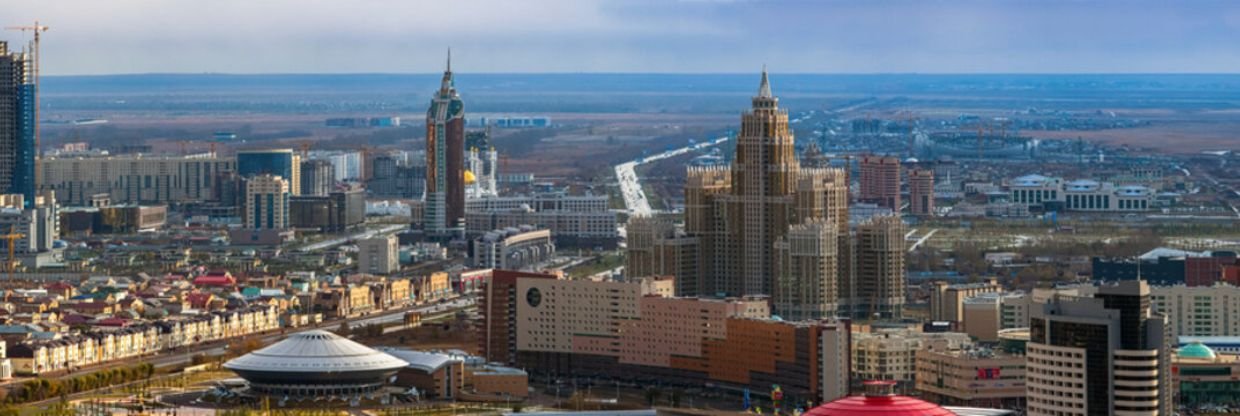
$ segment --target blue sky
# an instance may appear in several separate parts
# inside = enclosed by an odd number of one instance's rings
[[[1240,72],[1240,1],[1125,1],[741,0],[23,0],[0,0],[5,26],[39,19],[51,27],[44,40],[44,73],[49,75],[169,72],[282,73],[424,73],[442,70],[444,49],[453,47],[455,68],[461,72],[620,72],[725,73],[754,72],[765,62],[776,73],[981,73]],[[25,35],[6,31],[0,38],[16,43]]]

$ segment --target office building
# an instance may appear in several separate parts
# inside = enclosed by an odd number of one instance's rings
[[[737,138],[736,156],[731,166],[689,167],[685,188],[685,234],[699,239],[700,265],[697,276],[686,281],[697,281],[696,288],[686,287],[685,295],[735,296],[768,295],[774,294],[778,257],[774,244],[788,232],[790,226],[816,218],[832,219],[847,211],[837,203],[844,172],[830,169],[801,169],[794,150],[794,138],[788,126],[788,112],[778,107],[778,99],[772,93],[768,76],[764,70],[757,96],[752,97],[752,108],[742,116],[741,128]],[[836,218],[837,227],[844,219]]]
[[[478,134],[479,138],[472,143],[467,156],[468,162],[468,171],[466,185],[467,199],[477,198],[494,197],[498,196],[497,180],[498,176],[498,152],[489,143],[489,130]],[[468,176],[472,176],[473,180],[469,181]],[[466,210],[468,211],[468,204]]]
[[[529,226],[496,230],[487,233],[472,241],[471,246],[472,265],[477,268],[491,268],[511,270],[521,270],[530,268],[551,258],[555,252],[555,245],[551,239],[550,231],[545,229],[539,229]]]
[[[1151,210],[1156,191],[1144,185],[1119,185],[1109,182],[1102,182],[1090,179],[1080,179],[1066,182],[1064,179],[1032,174],[1015,178],[1009,185],[1012,202],[1026,205],[1032,210],[1055,211],[1061,210],[1091,212],[1138,212]]]
[[[916,372],[916,352],[923,350],[937,350],[942,351],[959,350],[972,343],[967,334],[952,332],[929,333],[900,328],[901,329],[877,329],[873,332],[854,333],[852,344],[852,366],[853,380],[888,380],[897,382],[899,390],[906,391],[912,390]]]
[[[789,320],[816,320],[836,316],[838,305],[838,240],[836,224],[828,220],[812,219],[802,224],[792,225],[787,234],[776,241],[778,276],[772,301],[774,312],[782,318]]]
[[[37,96],[33,57],[29,53],[9,51],[7,42],[0,41],[0,189],[7,193],[23,195],[25,201],[33,203],[35,196],[35,171],[37,118]]]
[[[566,195],[562,193],[544,193],[535,195],[471,198],[466,200],[466,235],[473,239],[492,230],[523,225],[532,225],[550,230],[558,247],[603,248],[615,248],[618,242],[617,214],[609,209],[607,195]]]
[[[436,238],[461,238],[465,231],[465,184],[464,151],[465,129],[464,105],[455,88],[449,55],[448,64],[443,76],[439,90],[431,101],[427,114],[427,146],[426,203],[422,225],[426,235]]]
[[[39,192],[53,192],[60,203],[67,206],[92,206],[92,200],[103,194],[114,204],[147,204],[151,205],[210,201],[220,199],[218,177],[236,168],[235,159],[216,157],[214,152],[187,156],[156,156],[134,155],[60,158],[45,158],[40,161],[41,180]]]
[[[960,325],[965,332],[979,341],[988,342],[997,342],[1002,331],[1017,328],[1024,328],[1028,326],[1028,312],[1033,302],[1031,297],[1023,292],[989,292],[970,297],[964,300]]]
[[[323,232],[340,232],[365,223],[365,194],[363,189],[354,185],[343,187],[324,196],[296,196],[290,198],[289,209],[289,223],[291,227],[304,230],[308,229]]]
[[[301,161],[300,173],[301,175],[300,195],[313,196],[319,196],[326,195],[334,190],[336,179],[335,169],[329,161],[320,159]]]
[[[236,155],[236,171],[241,177],[248,178],[260,175],[271,175],[280,177],[287,181],[290,187],[289,191],[294,195],[299,195],[301,191],[300,175],[301,165],[300,155],[289,149],[265,149],[263,150],[239,150]]]
[[[107,234],[129,234],[156,230],[166,225],[168,209],[165,205],[151,206],[129,205],[114,205],[97,208],[99,215],[98,223],[95,232]]]
[[[985,293],[998,292],[1003,290],[996,279],[991,278],[978,283],[951,284],[941,281],[933,282],[930,292],[930,308],[929,317],[931,321],[946,321],[959,322],[963,321],[963,305],[966,299]]]
[[[915,353],[916,366],[915,387],[921,397],[941,405],[1014,409],[1024,408],[1025,398],[1025,376],[1026,356],[1007,353],[1001,350],[972,346],[961,349],[951,350],[922,349]]]
[[[1229,353],[1213,349],[1199,341],[1194,341],[1181,346],[1174,354],[1173,361],[1172,383],[1177,405],[1191,408],[1207,408],[1227,403],[1235,403],[1240,396],[1240,356],[1233,352]]]
[[[358,270],[362,273],[385,275],[399,271],[399,256],[397,238],[393,235],[358,240]]]
[[[926,169],[910,169],[908,175],[908,185],[910,214],[917,216],[931,216],[935,215],[935,181],[934,170]]]
[[[1029,415],[1171,415],[1173,407],[1170,382],[1171,367],[1165,317],[1152,312],[1149,286],[1143,281],[1133,280],[1099,287],[1093,298],[1055,296],[1030,311],[1030,340],[1027,346],[1026,396]]]
[[[668,219],[660,217],[632,216],[626,225],[625,277],[628,281],[657,276],[673,276],[676,295],[684,296],[688,293],[697,293],[700,276],[698,272],[700,258],[698,254],[698,238],[688,236]]]
[[[281,177],[268,174],[261,174],[246,180],[246,205],[244,217],[245,229],[252,230],[284,229],[289,227],[288,216],[289,211],[290,183]]]
[[[901,167],[899,158],[870,155],[862,157],[859,164],[860,174],[860,202],[873,203],[881,207],[897,212],[901,211],[900,190]]]
[[[904,304],[907,276],[906,265],[907,245],[905,241],[907,227],[898,216],[876,216],[859,225],[856,232],[855,259],[856,274],[855,279],[855,290],[850,301],[852,315],[896,319],[901,318]]]

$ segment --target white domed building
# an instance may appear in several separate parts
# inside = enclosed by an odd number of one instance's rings
[[[370,348],[327,331],[315,330],[295,334],[281,341],[225,363],[223,367],[236,373],[248,382],[251,391],[255,393],[298,397],[364,394],[378,390],[400,369],[406,367],[408,363],[390,355]]]

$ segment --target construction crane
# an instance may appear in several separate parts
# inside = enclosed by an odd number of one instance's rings
[[[16,268],[15,255],[15,245],[16,241],[26,237],[24,234],[16,233],[14,226],[11,226],[8,234],[0,235],[0,237],[6,242],[8,250],[8,257],[6,267],[9,282],[13,282],[13,275]]]
[[[35,84],[34,105],[34,148],[35,163],[34,166],[34,181],[36,185],[40,183],[41,170],[39,167],[41,157],[39,110],[40,112],[39,95],[41,95],[40,80],[40,34],[48,30],[48,26],[40,25],[37,19],[32,26],[14,26],[6,27],[6,30],[16,30],[24,32],[28,31],[33,32],[33,48],[34,62],[32,71]]]

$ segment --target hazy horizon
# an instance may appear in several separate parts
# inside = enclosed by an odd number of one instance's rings
[[[286,0],[223,0],[206,3],[152,0],[59,0],[52,2],[0,0],[0,7],[8,13],[3,26],[27,24],[37,20],[51,28],[43,37],[44,75],[189,74],[379,74],[437,73],[443,69],[446,49],[453,48],[454,69],[462,73],[526,74],[573,73],[735,74],[756,73],[766,63],[777,74],[1230,74],[1240,70],[1240,2],[1200,0],[1178,2],[1101,0],[1097,1],[947,1],[668,0],[536,0],[532,1],[464,0],[449,2]],[[7,30],[1,37],[17,48],[30,34]]]

